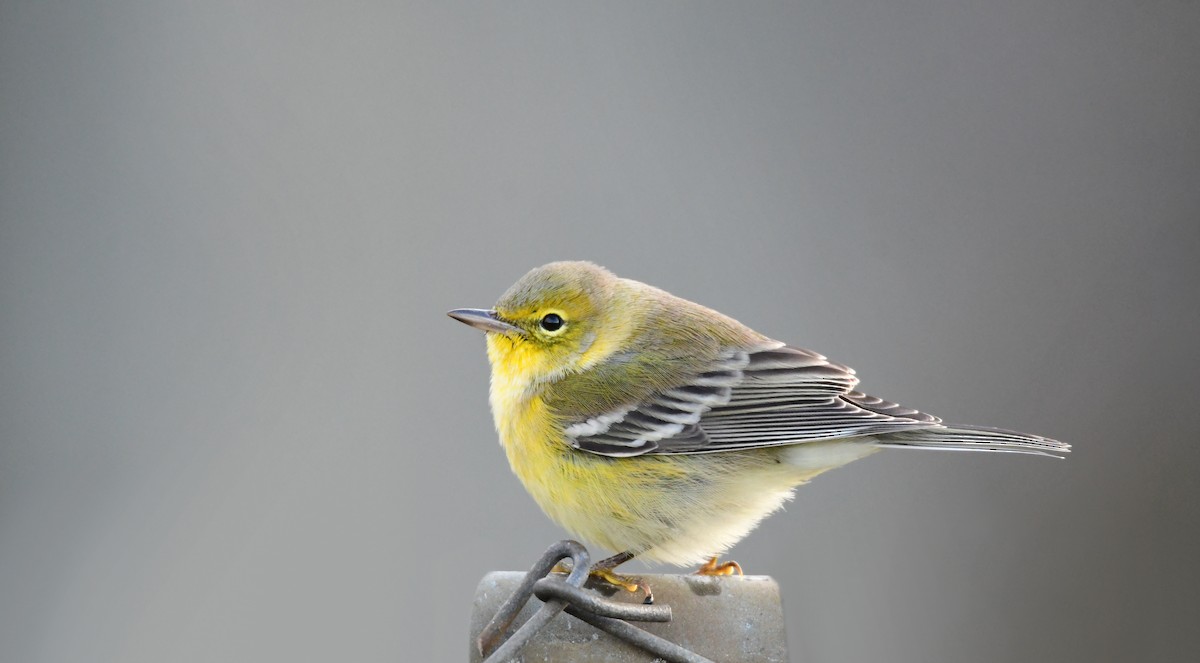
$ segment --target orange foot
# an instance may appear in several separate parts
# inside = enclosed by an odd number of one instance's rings
[[[736,574],[740,576],[744,575],[741,566],[735,561],[730,561],[718,564],[718,556],[713,556],[710,560],[700,567],[695,573],[696,575],[709,576],[727,576]]]
[[[590,577],[632,593],[643,593],[643,604],[650,605],[654,603],[653,594],[649,586],[639,579],[615,573],[612,569],[592,567],[589,572]]]

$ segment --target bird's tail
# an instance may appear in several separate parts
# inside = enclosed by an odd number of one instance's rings
[[[875,436],[879,446],[887,447],[950,450],[1006,452],[1035,454],[1060,458],[1070,451],[1070,445],[1050,438],[1008,430],[968,425],[948,424],[941,427],[901,431]]]

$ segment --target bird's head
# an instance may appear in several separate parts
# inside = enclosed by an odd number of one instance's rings
[[[551,381],[567,373],[581,370],[608,353],[628,335],[629,322],[621,319],[617,290],[619,279],[603,268],[588,262],[555,262],[534,269],[521,278],[503,294],[493,309],[457,309],[447,313],[452,317],[487,333],[488,355],[495,375],[516,378],[532,383]]]

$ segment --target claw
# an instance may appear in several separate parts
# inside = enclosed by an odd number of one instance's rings
[[[728,576],[736,574],[740,576],[744,575],[741,566],[735,561],[729,561],[718,564],[718,557],[714,556],[695,572],[695,575],[708,576]]]
[[[590,577],[632,593],[644,592],[643,604],[649,605],[653,604],[653,594],[648,585],[636,578],[615,573],[611,568],[593,567],[589,572]]]

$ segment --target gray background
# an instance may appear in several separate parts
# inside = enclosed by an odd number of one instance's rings
[[[462,659],[472,588],[486,569],[521,569],[560,536],[510,475],[486,410],[487,370],[480,335],[443,316],[450,307],[488,305],[525,270],[553,259],[586,258],[727,312],[770,335],[823,352],[860,370],[866,390],[955,420],[1029,430],[1073,442],[1076,452],[1064,462],[1023,457],[890,451],[820,478],[735,549],[736,560],[783,583],[794,660],[808,662],[1193,660],[1197,649],[1200,348],[1200,5],[1194,2],[835,1],[800,5],[672,2],[564,6],[560,3],[2,3],[0,23],[0,644],[4,661],[386,661]]]

